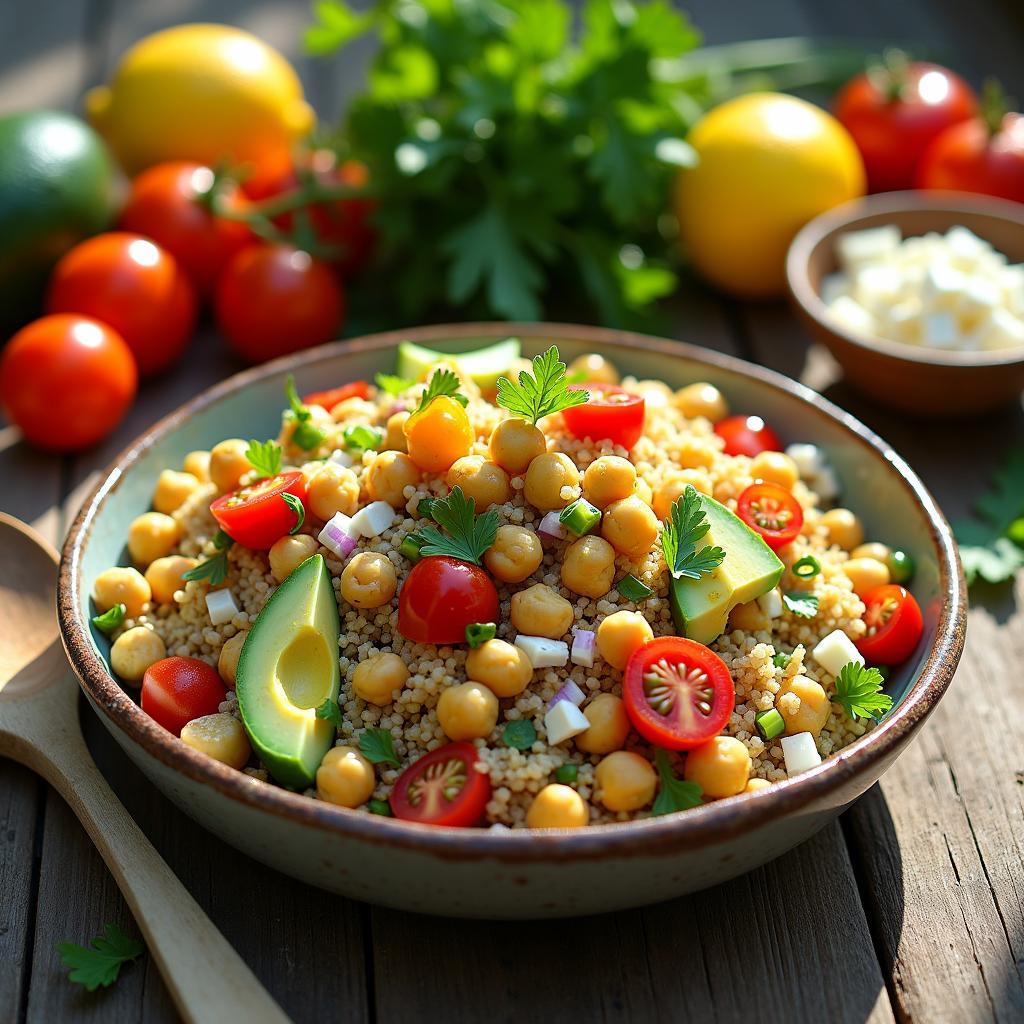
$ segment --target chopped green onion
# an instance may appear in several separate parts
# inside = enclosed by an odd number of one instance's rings
[[[755,715],[755,725],[759,733],[765,740],[769,741],[782,734],[785,728],[785,722],[780,712],[773,708],[769,710],[760,712]]]
[[[465,635],[467,644],[474,649],[479,647],[496,636],[496,624],[492,622],[487,623],[476,623],[468,624],[465,628]]]
[[[791,571],[793,575],[801,579],[810,579],[821,573],[821,566],[817,559],[809,555],[798,560],[792,567]]]
[[[616,584],[616,590],[625,598],[635,604],[647,599],[653,593],[652,589],[647,586],[637,578],[630,573]]]
[[[417,512],[420,517],[428,519],[433,519],[433,509],[435,502],[439,499],[429,498],[422,498],[417,505]]]
[[[390,817],[393,816],[389,803],[387,801],[376,799],[371,799],[367,805],[368,810],[373,814]]]
[[[399,549],[399,553],[414,564],[419,561],[421,557],[420,550],[426,542],[424,538],[416,533],[411,533],[406,536],[401,543]]]
[[[579,498],[563,509],[559,516],[559,521],[569,530],[578,536],[583,536],[596,526],[601,521],[601,511],[584,498]]]
[[[914,560],[910,554],[900,549],[896,549],[891,552],[888,562],[888,566],[892,582],[901,585],[907,583],[913,578],[916,568]]]
[[[788,665],[791,658],[790,654],[780,653],[775,654],[772,660],[775,667],[785,669]]]
[[[522,751],[529,750],[537,739],[536,730],[531,720],[516,720],[508,723],[503,730],[503,738],[505,745]]]
[[[363,425],[357,425],[344,429],[343,434],[343,440],[346,448],[357,450],[376,450],[381,443],[384,435],[379,431]]]
[[[122,604],[116,604],[105,612],[92,618],[92,622],[95,627],[105,634],[109,635],[122,625],[124,621],[126,613],[126,605]]]
[[[578,777],[578,766],[574,764],[568,763],[559,766],[555,772],[555,778],[558,783],[565,785],[570,785],[576,782]]]

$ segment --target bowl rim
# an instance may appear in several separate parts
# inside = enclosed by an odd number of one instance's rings
[[[866,426],[804,385],[771,370],[699,346],[629,332],[567,324],[494,322],[440,325],[380,333],[325,345],[242,371],[200,393],[150,427],[117,456],[81,506],[63,546],[58,581],[58,618],[65,649],[88,697],[127,738],[165,766],[239,804],[321,831],[454,861],[488,858],[507,864],[560,863],[609,857],[665,854],[711,846],[794,813],[810,811],[844,782],[880,763],[884,769],[948,688],[965,642],[966,588],[951,529],[927,489],[902,457]],[[335,806],[252,778],[193,750],[148,718],[109,672],[92,647],[87,621],[78,613],[76,595],[81,579],[81,555],[98,512],[140,456],[192,414],[257,381],[345,354],[386,352],[405,339],[421,344],[507,337],[577,340],[594,347],[636,348],[668,358],[681,357],[756,380],[785,393],[837,425],[871,457],[887,463],[913,502],[924,510],[930,540],[936,551],[942,602],[934,642],[917,681],[888,718],[821,765],[762,791],[741,794],[677,814],[570,830],[533,831],[441,827],[399,820]]]
[[[910,364],[956,368],[990,368],[1024,364],[1024,346],[988,352],[947,351],[927,349],[890,340],[878,335],[864,336],[855,334],[831,318],[827,307],[812,284],[808,273],[812,252],[842,231],[855,230],[866,219],[903,213],[939,213],[972,217],[980,215],[1014,224],[1024,231],[1024,205],[1000,198],[958,191],[896,191],[859,197],[822,213],[803,226],[794,238],[787,252],[786,277],[790,295],[796,305],[825,331],[850,345],[873,351]]]

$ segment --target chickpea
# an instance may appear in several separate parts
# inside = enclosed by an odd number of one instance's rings
[[[514,594],[511,600],[510,620],[513,626],[518,632],[528,635],[558,639],[567,633],[574,619],[574,610],[572,604],[545,584],[539,583],[527,589]]]
[[[543,551],[541,543],[535,532],[520,526],[510,525],[502,525],[497,532],[495,542],[484,554],[484,561],[487,568],[497,579],[507,583],[520,583],[538,570],[543,558]]]
[[[474,499],[477,511],[480,512],[491,506],[504,504],[511,496],[510,478],[507,472],[495,462],[486,460],[483,456],[471,454],[458,459],[449,470],[446,478],[449,488],[460,486],[466,496]]]
[[[238,661],[248,632],[244,630],[235,634],[223,643],[218,658],[217,670],[225,684],[233,688],[236,682]]]
[[[410,674],[403,659],[394,653],[382,652],[358,663],[353,676],[353,690],[356,696],[370,703],[381,706],[391,703],[394,699],[397,692],[403,688]]]
[[[291,573],[297,567],[318,551],[318,544],[316,539],[308,535],[299,534],[294,536],[288,535],[279,538],[269,549],[268,554],[271,572],[278,583],[282,583]]]
[[[376,552],[363,551],[354,555],[345,567],[341,576],[340,589],[342,597],[353,607],[359,609],[375,608],[388,603],[393,597],[397,588],[397,575],[394,565],[388,557]]]
[[[468,652],[465,665],[466,674],[469,679],[487,686],[498,697],[511,697],[522,693],[532,679],[533,668],[527,656],[520,648],[501,639],[493,639]]]
[[[211,450],[209,466],[210,481],[223,493],[238,489],[241,478],[253,468],[244,454],[249,447],[246,441],[235,438],[220,442]]]
[[[327,751],[317,771],[316,778],[317,792],[320,799],[343,807],[354,808],[366,803],[372,795],[375,787],[375,778],[372,765],[358,750],[350,746],[336,746]]]
[[[757,792],[770,788],[771,784],[768,780],[758,777],[753,777],[748,780],[743,791],[748,793]]]
[[[567,367],[567,376],[571,376],[583,373],[587,382],[618,385],[621,379],[620,375],[616,367],[603,356],[597,353],[589,353],[576,357]]]
[[[681,469],[708,469],[714,464],[715,450],[708,442],[691,439],[681,443],[676,456],[677,463]]]
[[[853,585],[853,589],[857,596],[863,599],[872,589],[890,583],[890,573],[886,564],[869,557],[862,557],[849,559],[843,566],[843,570]]]
[[[617,456],[602,456],[593,461],[584,473],[582,484],[584,497],[598,508],[603,509],[609,504],[627,497],[634,493],[637,481],[636,470],[630,460]]]
[[[440,396],[433,399],[425,409],[415,412],[404,422],[403,429],[406,437],[408,454],[423,471],[432,474],[445,473],[456,460],[468,453],[475,439],[475,434],[467,413],[460,403],[448,396]]]
[[[615,567],[615,550],[605,539],[594,536],[584,536],[573,542],[565,551],[561,568],[561,578],[564,585],[575,593],[596,599],[602,597],[611,589]]]
[[[616,669],[623,669],[631,656],[635,651],[653,639],[653,630],[643,615],[637,612],[622,610],[605,617],[598,626],[596,637],[597,648],[602,658]]]
[[[534,829],[557,828],[579,828],[589,824],[589,813],[586,803],[577,791],[566,785],[555,783],[547,785],[537,793],[527,812],[526,821],[528,827]]]
[[[630,724],[623,700],[609,693],[600,693],[589,702],[582,710],[591,725],[588,729],[574,738],[577,748],[587,753],[608,754],[623,747],[630,729]]]
[[[724,397],[717,388],[707,382],[697,382],[681,389],[675,393],[675,405],[686,418],[704,417],[714,425],[729,415],[729,407]]]
[[[139,565],[147,565],[157,559],[169,554],[178,542],[181,535],[181,529],[177,521],[167,514],[160,512],[147,512],[135,518],[129,526],[127,545],[132,560]]]
[[[573,495],[564,495],[562,490],[569,489],[575,491],[579,484],[580,476],[578,469],[569,457],[563,453],[544,453],[533,459],[526,471],[524,489],[525,498],[537,509],[543,511],[560,509],[568,505],[574,499]]]
[[[864,537],[863,527],[854,513],[844,508],[835,508],[824,513],[819,521],[821,525],[826,528],[830,542],[846,550],[850,551],[863,543]]]
[[[193,720],[184,726],[181,733],[181,740],[191,747],[236,770],[243,769],[251,756],[251,748],[242,724],[231,715],[224,713],[217,713]]]
[[[523,473],[534,459],[546,451],[545,437],[538,427],[520,418],[512,417],[500,421],[491,433],[489,449],[491,459],[511,474],[516,475]]]
[[[192,475],[202,483],[210,482],[210,472],[211,452],[204,450],[195,450],[188,453],[183,460],[183,471]]]
[[[859,545],[851,551],[851,557],[855,559],[860,558],[870,558],[880,562],[888,567],[889,560],[892,556],[892,549],[886,545],[878,542],[867,542]]]
[[[688,486],[693,486],[698,492],[711,496],[713,488],[710,476],[703,469],[687,469],[672,474],[666,478],[655,493],[653,501],[653,508],[657,518],[663,521],[670,517],[672,506],[683,494]]]
[[[318,469],[309,482],[307,496],[308,506],[315,516],[324,521],[330,520],[336,513],[351,515],[356,512],[359,502],[359,482],[352,470],[333,463],[328,463]]]
[[[183,576],[198,564],[198,560],[178,555],[172,555],[156,559],[150,564],[145,573],[145,579],[150,585],[152,600],[158,604],[168,604],[172,602],[176,591],[184,589],[185,583]]]
[[[614,812],[639,810],[652,801],[657,783],[657,776],[653,767],[646,759],[635,753],[619,750],[604,757],[595,770],[596,793],[606,808]]]
[[[759,480],[775,484],[787,490],[792,490],[799,479],[799,472],[796,464],[792,458],[783,452],[775,451],[762,451],[752,459],[750,470],[755,480]]]
[[[404,431],[404,426],[411,414],[407,411],[399,411],[390,416],[386,424],[386,433],[384,441],[384,449],[407,453],[407,441]]]
[[[446,735],[453,740],[469,740],[487,737],[495,728],[499,711],[498,699],[491,689],[480,683],[470,681],[446,688],[441,694],[436,710],[438,721]]]
[[[735,605],[729,615],[729,630],[755,631],[771,629],[771,620],[756,600]]]
[[[156,511],[169,514],[178,510],[195,491],[199,489],[201,485],[198,479],[190,473],[166,469],[160,473],[155,489],[153,499],[153,506]]]
[[[408,455],[397,451],[383,451],[376,455],[370,465],[365,478],[366,489],[372,501],[383,500],[396,509],[406,504],[405,487],[414,486],[422,479],[419,468]]]
[[[634,495],[614,503],[607,508],[602,519],[601,534],[617,551],[634,561],[638,561],[647,553],[658,538],[658,520],[650,506],[646,504]]]
[[[751,761],[747,747],[735,737],[718,736],[707,743],[690,750],[686,757],[684,768],[684,779],[699,784],[705,797],[722,798],[743,792],[749,780]]]
[[[127,618],[136,618],[142,613],[143,607],[152,599],[151,587],[140,572],[133,568],[115,567],[100,573],[95,580],[93,587],[93,598],[99,612],[103,613],[118,604],[125,604]]]
[[[163,640],[151,629],[138,625],[122,633],[113,643],[110,654],[111,666],[116,674],[123,680],[130,683],[140,683],[147,669],[152,665],[166,657],[166,649]]]
[[[649,506],[653,505],[653,492],[649,484],[642,478],[638,477],[635,484],[633,492],[635,496]]]
[[[782,685],[776,697],[775,705],[786,722],[786,735],[793,735],[800,732],[809,732],[816,738],[827,722],[831,709],[831,702],[822,686],[804,675],[797,675]],[[799,699],[799,707],[791,711],[791,702],[783,698],[788,694],[795,694]]]

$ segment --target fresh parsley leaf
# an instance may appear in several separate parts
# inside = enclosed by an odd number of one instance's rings
[[[373,763],[389,763],[398,768],[401,763],[395,751],[392,734],[388,730],[380,728],[367,728],[361,734],[359,740],[359,749],[366,758]]]
[[[791,655],[781,652],[774,655],[772,660],[773,664],[776,668],[784,669],[788,666],[791,656]]]
[[[234,541],[223,529],[219,529],[213,538],[213,544],[216,550],[221,552],[226,551],[233,545]]]
[[[652,809],[652,815],[657,816],[701,806],[702,787],[695,783],[676,778],[673,773],[669,759],[665,750],[658,748],[655,753],[655,761],[660,780],[660,788]]]
[[[1013,579],[1018,571],[1024,566],[1024,550],[1007,537],[998,537],[987,545],[973,545],[961,544],[959,550],[966,580],[969,586],[980,579],[992,584],[1001,584]]]
[[[491,509],[480,515],[475,515],[475,498],[466,498],[461,488],[457,485],[446,498],[434,500],[430,512],[432,520],[447,531],[446,536],[433,526],[425,526],[419,531],[425,542],[420,549],[421,556],[441,555],[479,565],[482,555],[495,541],[499,518],[497,510]]]
[[[464,407],[468,404],[468,400],[458,392],[460,385],[459,377],[452,371],[448,369],[438,369],[432,374],[422,395],[416,413],[422,412],[437,397],[450,397],[457,401]]]
[[[302,528],[305,518],[305,509],[301,500],[296,496],[287,492],[283,492],[282,498],[296,517],[296,522],[289,531],[289,535],[295,535]]]
[[[297,393],[293,375],[289,374],[286,380],[285,388],[290,408],[285,414],[286,418],[294,422],[294,429],[292,435],[292,441],[299,447],[306,451],[311,451],[317,448],[324,440],[326,436],[325,432],[314,426],[311,421],[311,411],[301,400]]]
[[[819,596],[815,594],[798,592],[783,595],[783,601],[786,608],[793,614],[803,618],[813,618],[817,615],[819,604]]]
[[[842,668],[836,682],[836,692],[832,700],[840,704],[851,719],[862,718],[871,718],[877,721],[894,706],[892,698],[881,691],[884,684],[882,673],[875,667],[869,668],[855,661],[849,663]]]
[[[228,567],[228,561],[226,551],[220,551],[182,575],[182,580],[191,581],[207,580],[211,586],[216,586],[223,582],[227,575]]]
[[[590,399],[587,390],[576,388],[570,390],[566,379],[566,365],[560,361],[557,347],[552,346],[545,352],[532,360],[533,373],[520,371],[517,385],[505,377],[498,377],[496,404],[533,424],[544,417],[571,407],[584,404]]]
[[[69,969],[69,979],[91,992],[102,986],[107,987],[117,980],[122,965],[138,958],[144,951],[144,945],[128,936],[115,923],[105,925],[104,936],[92,939],[89,948],[68,942],[59,943],[56,948],[64,965]]]
[[[686,578],[696,580],[713,571],[724,561],[725,553],[720,547],[708,545],[698,549],[697,544],[710,530],[698,493],[692,485],[687,485],[683,494],[673,503],[669,520],[665,523],[662,534],[662,548],[667,567],[675,579]]]
[[[91,620],[94,626],[105,634],[109,635],[121,626],[124,621],[127,610],[125,604],[116,604],[105,612],[95,616]]]
[[[993,475],[991,489],[977,500],[975,505],[977,513],[1000,533],[1005,533],[1014,521],[1024,513],[1024,448],[1017,448],[1011,452]]]
[[[263,442],[253,439],[249,443],[245,456],[253,468],[261,478],[269,478],[280,474],[282,463],[282,447],[271,440]]]
[[[336,700],[328,698],[322,704],[317,707],[315,714],[318,719],[327,720],[333,723],[336,730],[340,729],[343,723],[343,719],[340,707]]]
[[[356,425],[343,429],[343,440],[346,448],[357,451],[376,450],[383,441],[383,434],[379,431],[364,425]]]
[[[375,377],[375,382],[380,389],[393,396],[397,396],[403,393],[414,385],[415,381],[392,375],[377,373]]]
[[[522,751],[529,750],[537,739],[536,729],[531,720],[522,719],[508,722],[502,731],[502,739],[506,746]]]

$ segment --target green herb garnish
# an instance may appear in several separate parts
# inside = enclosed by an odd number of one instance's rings
[[[89,948],[68,942],[58,943],[56,948],[64,965],[70,969],[68,977],[73,982],[81,985],[90,993],[101,986],[107,987],[117,980],[122,965],[138,958],[144,951],[144,945],[125,934],[118,925],[111,923],[104,927],[104,936],[92,939]]]
[[[326,436],[324,432],[312,424],[311,419],[312,414],[308,406],[303,403],[297,394],[293,375],[289,374],[287,378],[285,387],[290,406],[285,415],[288,420],[293,421],[295,425],[292,435],[292,440],[297,446],[306,451],[314,450],[323,442]]]
[[[506,725],[502,733],[502,739],[506,746],[522,751],[529,750],[537,739],[537,732],[531,720],[513,720]]]
[[[816,594],[797,592],[787,594],[783,594],[783,602],[786,608],[793,614],[803,618],[812,618],[817,615],[819,604],[819,598]]]
[[[639,603],[649,598],[654,591],[635,576],[629,574],[616,583],[616,590],[627,600],[634,603]]]
[[[556,782],[565,785],[570,785],[576,782],[578,778],[578,768],[577,764],[568,763],[560,765],[556,770],[555,775]]]
[[[877,721],[894,706],[892,698],[881,691],[884,684],[882,673],[876,668],[868,668],[858,662],[853,661],[844,666],[836,680],[836,692],[832,699],[835,703],[839,703],[851,719],[862,718],[871,718]]]
[[[282,498],[296,517],[296,522],[289,531],[289,535],[295,535],[302,528],[305,518],[305,509],[302,501],[296,496],[287,492],[283,492]]]
[[[774,655],[772,661],[774,666],[781,669],[785,669],[788,665],[792,656],[781,652]]]
[[[782,714],[775,708],[755,713],[755,727],[764,740],[769,741],[782,734],[785,729],[785,721]]]
[[[1008,581],[1024,566],[1024,550],[1013,538],[1014,523],[1024,515],[1024,448],[1016,448],[993,475],[991,488],[975,502],[975,517],[954,523],[954,531],[960,547],[960,554],[966,579],[969,585],[980,579],[996,584]]]
[[[495,623],[491,622],[489,623],[478,623],[468,624],[465,628],[465,635],[467,644],[470,648],[475,649],[481,646],[485,643],[495,638],[497,628]]]
[[[392,375],[377,373],[375,376],[375,382],[380,389],[393,396],[397,396],[403,393],[415,384],[415,381]]]
[[[228,567],[227,551],[233,544],[232,538],[220,528],[212,540],[217,553],[182,575],[183,580],[188,581],[207,580],[211,586],[216,586],[223,582],[227,575]]]
[[[245,453],[246,459],[261,478],[271,478],[276,476],[280,473],[282,464],[282,447],[272,440],[262,442],[252,439]]]
[[[371,763],[388,763],[400,768],[401,763],[395,751],[392,734],[387,729],[377,728],[367,728],[361,734],[359,740],[359,750]]]
[[[123,624],[126,614],[126,606],[123,604],[116,604],[105,612],[92,617],[92,622],[94,626],[106,635],[110,635],[115,631]]]
[[[545,352],[532,360],[533,373],[523,370],[518,374],[518,385],[505,377],[498,377],[496,404],[531,423],[535,423],[542,418],[568,408],[584,404],[589,400],[589,392],[579,388],[570,389],[566,380],[566,365],[560,361],[557,347],[552,346]]]
[[[318,706],[315,713],[316,718],[332,722],[336,730],[340,729],[343,723],[343,719],[340,707],[336,700],[328,698],[322,704]]]
[[[419,552],[422,556],[441,555],[479,565],[482,554],[494,544],[499,518],[496,508],[475,516],[475,499],[465,497],[461,487],[456,486],[446,498],[434,500],[431,506],[431,516],[434,522],[446,530],[448,535],[443,534],[433,526],[424,526],[420,532],[425,541]]]
[[[683,494],[678,497],[672,506],[669,520],[665,523],[662,534],[662,547],[666,563],[672,576],[677,579],[684,578],[696,580],[713,571],[724,561],[725,553],[721,547],[707,545],[698,550],[696,543],[710,531],[710,525],[702,508],[699,494],[692,485],[687,485]]]
[[[393,813],[388,802],[384,800],[372,799],[367,804],[367,808],[370,813],[382,816],[392,817]]]
[[[459,392],[460,382],[458,376],[452,371],[448,369],[437,369],[431,376],[415,411],[417,413],[424,411],[434,399],[440,397],[449,397],[460,403],[465,408],[469,400]]]
[[[559,513],[559,522],[579,538],[589,532],[601,521],[602,515],[600,510],[582,497],[572,502]]]
[[[384,437],[383,432],[364,425],[356,425],[343,429],[343,441],[346,448],[357,451],[376,450],[382,442]]]
[[[432,519],[432,511],[434,504],[438,499],[428,497],[420,500],[417,505],[417,512],[420,517],[428,519]]]
[[[414,564],[420,560],[421,556],[420,552],[422,547],[425,542],[422,536],[416,533],[410,533],[404,537],[399,547],[399,553],[412,563]]]
[[[688,809],[701,805],[702,788],[695,783],[676,778],[665,750],[658,748],[655,753],[655,762],[661,783],[657,797],[652,808],[652,815],[656,816]]]
[[[815,557],[809,555],[803,557],[793,564],[791,571],[793,575],[801,579],[811,579],[821,573],[821,565]]]

